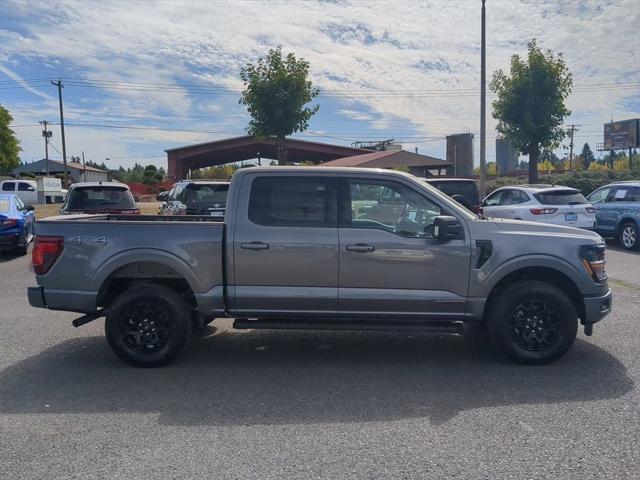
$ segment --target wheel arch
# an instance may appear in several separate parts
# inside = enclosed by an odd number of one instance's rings
[[[123,291],[133,282],[157,283],[167,285],[178,291],[187,295],[190,304],[195,305],[194,293],[201,291],[200,283],[194,273],[185,262],[166,252],[144,250],[140,249],[129,251],[112,258],[100,267],[92,282],[94,290],[98,292],[96,303],[98,306],[108,304],[115,295]],[[121,281],[114,281],[121,278]]]
[[[552,284],[564,292],[570,299],[574,305],[580,318],[584,319],[585,308],[583,296],[575,280],[558,269],[547,266],[524,266],[513,270],[501,277],[493,286],[487,298],[484,308],[483,317],[484,322],[491,308],[492,303],[498,295],[506,286],[518,281],[527,280],[536,280]]]

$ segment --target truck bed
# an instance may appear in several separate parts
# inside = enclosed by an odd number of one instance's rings
[[[47,218],[36,223],[36,234],[41,237],[62,237],[64,241],[62,253],[47,273],[37,277],[48,308],[88,313],[96,311],[100,304],[100,295],[106,284],[115,281],[122,283],[127,279],[181,278],[185,279],[204,313],[223,310],[223,254],[224,224],[218,219],[209,217],[136,215],[70,215]]]

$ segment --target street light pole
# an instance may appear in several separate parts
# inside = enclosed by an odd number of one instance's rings
[[[485,194],[486,170],[486,84],[486,28],[485,24],[486,20],[485,7],[485,0],[482,0],[481,27],[481,104],[480,113],[481,117],[480,122],[480,193],[483,198]]]

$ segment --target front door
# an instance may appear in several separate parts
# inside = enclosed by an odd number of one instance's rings
[[[410,182],[390,181],[364,177],[341,177],[339,199],[340,274],[339,287],[339,310],[342,317],[367,317],[378,316],[389,317],[456,318],[465,315],[470,263],[470,244],[467,234],[464,239],[441,242],[433,236],[434,217],[447,213],[444,207]]]
[[[244,177],[235,214],[235,230],[233,234],[233,263],[234,275],[229,289],[230,309],[236,315],[263,317],[279,315],[294,316],[337,316],[338,261],[337,202],[337,179],[335,175],[314,174],[293,176],[282,174],[263,174]]]

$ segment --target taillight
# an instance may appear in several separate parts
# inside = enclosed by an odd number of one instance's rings
[[[0,223],[0,228],[8,228],[16,226],[18,221],[15,219],[7,219],[1,222]]]
[[[51,236],[36,236],[35,243],[32,253],[32,261],[34,272],[38,275],[45,275],[53,265],[63,251],[64,241],[63,237]]]
[[[533,208],[529,211],[534,215],[543,215],[556,213],[555,212],[559,209],[555,208]]]
[[[586,212],[591,214],[596,213],[596,209],[593,207],[586,207]]]

